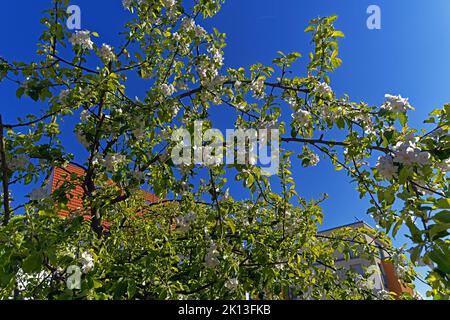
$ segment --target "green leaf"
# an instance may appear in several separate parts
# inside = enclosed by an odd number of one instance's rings
[[[450,198],[442,198],[435,201],[434,209],[438,208],[445,209],[450,209]]]
[[[440,250],[440,248],[435,248],[434,250],[429,252],[428,255],[432,261],[434,261],[438,266],[439,270],[447,274],[450,274],[450,263],[449,254],[448,250]]]
[[[134,280],[130,280],[128,281],[127,292],[128,298],[130,299],[134,297],[136,293],[136,282]]]
[[[444,232],[445,232],[444,235],[445,236],[447,230],[450,229],[450,223],[446,223],[442,224],[435,224],[430,226],[429,229],[429,233],[431,237],[431,238],[435,238],[435,236]]]
[[[226,223],[230,228],[233,234],[236,232],[236,228],[235,224],[232,219],[226,219]]]
[[[42,264],[43,261],[42,256],[40,252],[33,252],[24,260],[22,266],[23,270],[27,273],[31,273],[35,272],[40,271]]]
[[[450,223],[450,211],[444,210],[446,211],[442,211],[436,214],[432,219],[437,222],[444,223]]]
[[[341,31],[337,30],[333,32],[332,37],[345,37],[344,33]]]

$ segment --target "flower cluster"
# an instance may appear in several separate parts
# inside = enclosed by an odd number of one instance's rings
[[[111,153],[106,155],[104,163],[107,170],[112,171],[110,172],[116,171],[119,166],[125,161],[125,156],[121,154],[120,154]]]
[[[384,290],[376,290],[374,291],[375,297],[376,299],[381,300],[387,300],[391,298],[390,293],[388,291]]]
[[[64,103],[67,99],[70,94],[70,90],[68,89],[64,89],[60,91],[58,98],[60,102]]]
[[[90,116],[90,114],[88,110],[83,110],[80,114],[80,120],[83,122],[87,122],[89,120]]]
[[[181,30],[186,33],[190,33],[193,32],[196,38],[203,39],[206,35],[207,34],[205,29],[199,25],[198,26],[192,18],[183,18],[182,22],[181,23]]]
[[[401,165],[409,167],[417,166],[421,167],[428,166],[431,160],[431,156],[429,152],[423,151],[417,146],[418,138],[416,138],[411,134],[406,136],[404,141],[399,141],[393,148],[393,155],[387,155],[379,157],[376,167],[379,172],[384,178],[389,180],[396,176],[398,169],[398,165]]]
[[[87,138],[85,134],[80,127],[77,127],[75,131],[76,138],[80,144],[81,143],[85,148],[88,148],[90,145],[90,143]]]
[[[378,161],[376,167],[381,176],[383,176],[385,179],[390,180],[396,176],[398,168],[394,164],[392,156],[389,155],[378,157]]]
[[[263,98],[265,94],[264,91],[265,85],[265,81],[264,77],[259,77],[251,83],[250,88],[252,90],[254,98]]]
[[[221,50],[214,46],[212,46],[207,50],[210,54],[214,63],[220,66],[222,66],[224,61],[223,52],[222,54]]]
[[[145,136],[146,132],[145,127],[146,129],[146,125],[144,119],[141,117],[137,117],[132,119],[132,122],[135,126],[135,128],[131,131],[133,135],[137,140],[141,140]]]
[[[181,231],[179,232],[184,232],[188,230],[193,222],[196,220],[196,216],[194,212],[190,211],[186,216],[177,217],[176,220],[176,230]]]
[[[132,10],[133,0],[122,0],[122,4],[124,8],[131,11]],[[136,0],[136,2],[138,6],[143,5],[141,4],[145,1],[143,0]]]
[[[314,91],[317,95],[324,97],[328,97],[332,96],[333,92],[331,88],[327,83],[323,82],[320,82],[315,86]]]
[[[393,251],[391,258],[397,275],[400,279],[404,278],[408,271],[407,267],[405,266],[406,264],[405,258],[403,252],[399,249]]]
[[[413,110],[412,106],[408,103],[408,98],[402,98],[401,95],[395,96],[388,94],[385,95],[386,100],[382,107],[384,109],[390,111],[394,113],[404,113],[408,110]]]
[[[84,30],[82,31],[76,31],[76,33],[72,35],[70,39],[69,40],[73,46],[77,45],[81,46],[81,48],[85,49],[92,50],[94,44],[90,38],[91,34],[89,31]]]
[[[159,85],[159,89],[164,96],[167,97],[168,97],[172,96],[175,92],[175,87],[171,84],[164,84],[166,83]]]
[[[163,1],[163,6],[167,9],[172,9],[176,4],[176,0],[163,0],[162,3]]]
[[[208,268],[214,268],[218,266],[220,262],[219,261],[217,256],[218,254],[217,248],[217,244],[214,242],[212,242],[209,248],[205,257],[205,262]]]
[[[438,164],[438,168],[443,172],[441,173],[446,173],[450,171],[450,159],[447,159]]]
[[[396,162],[405,165],[414,165],[425,166],[430,164],[430,160],[431,156],[429,152],[421,151],[421,149],[416,146],[415,142],[411,140],[408,140],[404,142],[398,142],[393,149],[394,153],[394,162]]]
[[[307,111],[302,109],[299,109],[293,113],[292,116],[292,117],[296,123],[297,126],[300,127],[300,128],[309,126],[309,125],[311,121],[311,116],[310,112]]]
[[[82,252],[84,253],[81,253],[82,272],[86,274],[92,270],[94,266],[94,259],[91,253],[87,252]]]
[[[238,279],[236,278],[231,278],[233,279],[229,279],[225,282],[225,286],[228,290],[232,291],[236,291],[238,287],[239,283]]]
[[[178,16],[179,14],[177,10],[176,9],[176,4],[177,4],[176,0],[163,0],[163,5],[166,9],[167,16],[170,21],[174,21]]]
[[[316,166],[318,165],[320,161],[320,157],[316,154],[315,153],[311,153],[310,156],[310,166]]]
[[[115,60],[116,57],[114,52],[111,46],[107,44],[103,43],[102,47],[99,50],[99,55],[102,60],[108,62]]]
[[[448,132],[440,127],[439,127],[435,129],[430,133],[430,137],[431,137],[436,140],[438,140],[448,135]]]

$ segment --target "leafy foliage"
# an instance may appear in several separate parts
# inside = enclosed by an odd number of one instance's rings
[[[286,288],[295,288],[297,296],[305,298],[369,299],[380,297],[350,270],[339,278],[334,256],[336,250],[348,258],[352,251],[372,257],[378,254],[378,248],[363,241],[368,230],[343,229],[325,239],[317,235],[317,225],[322,222],[321,199],[308,201],[297,194],[290,160],[305,166],[315,165],[319,159],[315,152],[330,160],[337,170],[345,170],[353,180],[361,197],[370,197],[372,206],[368,211],[386,231],[396,233],[403,224],[407,226],[413,246],[410,251],[412,265],[429,265],[430,295],[437,299],[448,299],[450,292],[450,250],[449,246],[450,206],[447,171],[449,166],[450,141],[449,136],[450,104],[434,111],[425,122],[436,125],[431,132],[420,132],[408,126],[407,112],[411,107],[405,98],[390,96],[382,107],[351,101],[348,96],[339,97],[332,91],[330,75],[340,64],[338,41],[344,34],[333,26],[337,16],[314,19],[305,31],[311,33],[313,46],[306,75],[291,75],[290,69],[301,54],[279,52],[271,66],[255,64],[247,68],[222,70],[225,35],[216,30],[209,34],[198,23],[213,16],[219,11],[222,0],[198,0],[191,9],[169,0],[123,1],[132,17],[125,27],[123,46],[116,48],[94,43],[102,36],[86,30],[73,35],[65,26],[67,0],[56,0],[40,22],[46,27],[38,45],[39,61],[30,63],[0,60],[0,80],[16,82],[18,99],[30,98],[44,108],[43,113],[36,111],[15,123],[1,123],[2,224],[0,228],[0,298],[101,299],[243,298],[246,292],[262,298],[286,299]],[[281,135],[281,166],[277,175],[270,178],[254,165],[175,166],[170,157],[174,145],[169,136],[182,125],[193,131],[193,121],[200,120],[212,128],[210,112],[214,107],[234,115],[237,128],[279,128]],[[84,147],[88,156],[80,165],[87,170],[83,178],[75,176],[52,195],[45,192],[52,168],[65,166],[76,158],[60,141],[64,119],[79,118],[73,134]],[[67,208],[67,196],[79,184],[84,190],[83,204],[89,220],[75,211],[64,219],[58,214]],[[21,207],[12,208],[10,191],[15,184],[24,187],[32,183],[42,184]],[[389,254],[406,282],[410,283],[417,275],[407,262],[405,254],[388,247]],[[137,74],[148,87],[143,101],[127,96],[127,78]],[[248,200],[234,200],[225,189],[230,172],[248,191]],[[72,265],[83,265],[81,290],[67,290],[67,268]],[[147,204],[138,190],[149,185],[162,201]],[[331,130],[338,130],[346,137],[340,141],[325,139]],[[72,48],[70,58],[59,55],[66,46]],[[388,241],[381,231],[373,236]],[[292,121],[286,121],[285,115],[293,112]],[[376,166],[372,161],[375,155],[381,156]]]

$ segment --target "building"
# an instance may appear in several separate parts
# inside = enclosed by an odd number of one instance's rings
[[[409,287],[403,284],[396,273],[393,263],[387,259],[390,259],[386,250],[390,245],[381,241],[373,236],[371,236],[370,232],[364,235],[365,241],[369,244],[378,247],[378,254],[371,257],[364,257],[358,254],[351,255],[349,260],[345,259],[342,253],[335,253],[336,258],[335,263],[338,268],[348,269],[352,269],[358,274],[363,275],[367,272],[371,273],[370,279],[374,285],[374,290],[382,290],[395,293],[398,297],[403,293],[414,294],[413,290]],[[367,230],[375,230],[363,221],[359,221],[354,223],[325,230],[320,232],[319,235],[325,237],[330,236],[333,232],[343,228],[352,228],[356,229],[363,228]]]

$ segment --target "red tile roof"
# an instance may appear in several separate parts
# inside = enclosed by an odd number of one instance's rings
[[[77,178],[84,176],[86,170],[83,168],[73,164],[70,164],[65,167],[55,167],[52,174],[51,185],[51,189],[52,193],[58,190],[65,182],[72,181],[75,186],[71,191],[70,194],[65,194],[68,200],[66,206],[68,210],[60,210],[59,214],[64,217],[76,213],[85,215],[83,216],[87,219],[91,219],[89,215],[83,214],[83,200],[84,192],[81,183]],[[144,199],[150,203],[155,203],[161,200],[155,195],[149,192],[143,191]],[[108,228],[110,224],[108,222],[104,222],[104,226]]]
[[[74,165],[70,164],[64,168],[58,167],[54,168],[52,176],[51,187],[51,192],[53,193],[62,186],[64,182],[71,181],[72,175],[73,174],[78,177],[84,176],[85,171],[84,169]],[[80,211],[83,207],[83,199],[84,191],[80,183],[74,181],[75,188],[71,190],[70,194],[66,195],[68,200],[67,204],[67,208],[71,211]],[[66,211],[62,211],[61,214],[66,215],[69,213]]]

